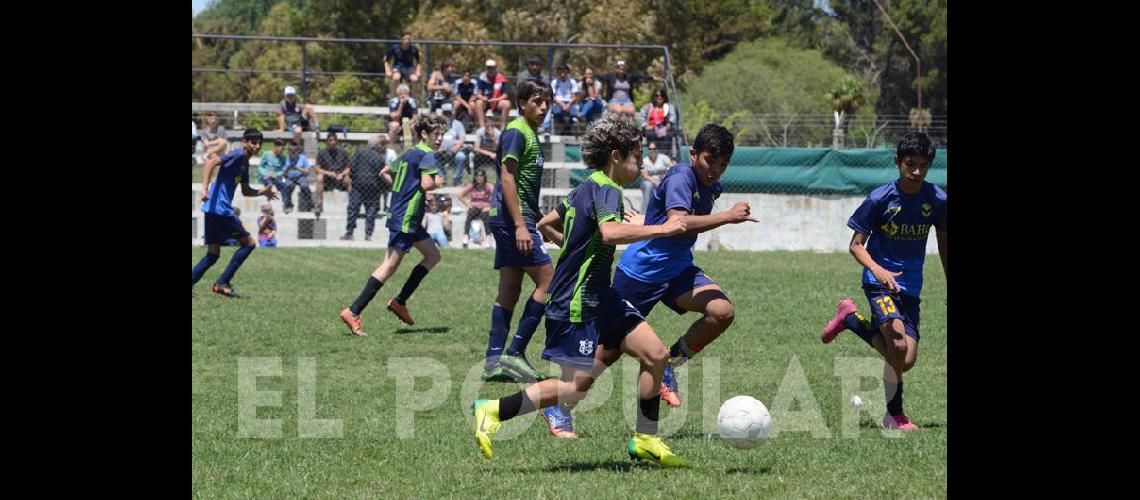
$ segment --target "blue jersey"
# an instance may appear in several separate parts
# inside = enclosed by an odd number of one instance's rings
[[[644,240],[631,244],[622,255],[618,267],[627,275],[639,281],[650,283],[665,283],[676,277],[693,264],[692,248],[699,236],[692,234]],[[702,216],[711,214],[714,202],[721,194],[723,187],[719,181],[708,187],[698,182],[690,164],[682,163],[670,168],[661,182],[652,192],[645,216],[645,225],[661,225],[667,220],[669,210],[676,208],[684,210],[691,215]]]
[[[439,173],[436,163],[436,154],[429,146],[421,142],[407,152],[389,168],[393,177],[391,201],[391,212],[386,225],[389,230],[407,233],[420,233],[425,231],[422,225],[425,205],[425,193],[421,184],[422,174],[434,176]]]
[[[869,236],[866,249],[874,261],[888,271],[903,273],[895,278],[903,293],[918,298],[920,294],[923,281],[923,269],[929,232],[932,225],[939,230],[945,230],[947,198],[945,190],[925,181],[918,193],[908,194],[901,191],[895,181],[875,189],[863,202],[846,223],[851,229]],[[869,269],[864,269],[862,282],[866,284],[879,284]]]
[[[616,246],[603,244],[599,224],[609,221],[622,222],[622,189],[601,171],[594,171],[589,178],[570,193],[558,209],[563,215],[563,245],[550,286],[546,315],[548,319],[578,323],[586,322],[597,318],[611,302],[611,267]]]
[[[244,148],[238,148],[221,156],[221,163],[217,170],[214,183],[210,186],[209,199],[203,203],[201,208],[204,213],[226,216],[235,214],[231,205],[238,185],[248,182],[248,160],[245,156]]]
[[[542,216],[539,206],[539,199],[544,158],[536,133],[521,116],[512,121],[501,135],[496,155],[496,162],[499,174],[490,209],[488,223],[514,227],[515,223],[506,206],[503,194],[502,175],[505,168],[505,162],[509,159],[515,160],[517,166],[515,178],[516,189],[523,221],[528,228],[535,228],[536,223]]]

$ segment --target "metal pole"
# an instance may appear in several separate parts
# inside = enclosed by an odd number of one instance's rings
[[[555,66],[554,57],[555,48],[552,44],[548,49],[548,75],[551,82],[553,82],[554,78],[555,71],[554,64]]]
[[[307,92],[308,88],[307,67],[307,52],[305,42],[300,42],[301,54],[301,74],[302,96],[303,102],[308,103],[309,101]]]

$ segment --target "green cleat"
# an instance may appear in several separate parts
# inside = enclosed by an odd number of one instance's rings
[[[661,440],[659,436],[639,433],[635,433],[628,444],[627,450],[631,460],[635,461],[641,459],[650,461],[664,467],[681,467],[685,465],[684,461],[677,455],[673,453],[667,445]]]
[[[540,372],[531,365],[524,356],[517,356],[508,354],[502,356],[499,360],[499,366],[510,376],[517,382],[530,383],[545,380],[549,377]]]
[[[494,434],[500,428],[499,409],[499,400],[476,400],[473,404],[475,424],[475,436],[477,445],[479,446],[483,455],[487,459],[491,459],[493,455],[491,440]]]

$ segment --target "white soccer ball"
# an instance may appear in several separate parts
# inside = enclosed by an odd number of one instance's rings
[[[857,395],[853,395],[851,399],[851,403],[854,407],[858,408],[862,406],[863,402],[861,398]]]
[[[728,400],[721,406],[717,421],[719,434],[726,443],[733,447],[740,449],[751,449],[768,437],[771,427],[771,415],[763,403],[749,396],[737,396]]]

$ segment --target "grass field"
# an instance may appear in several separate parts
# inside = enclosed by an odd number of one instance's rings
[[[575,413],[580,441],[555,441],[536,417],[516,418],[503,426],[491,462],[483,459],[474,443],[468,398],[459,395],[469,372],[481,365],[497,281],[491,250],[443,250],[444,257],[408,303],[417,325],[408,329],[386,310],[383,302],[396,294],[417,259],[412,254],[364,313],[365,338],[350,337],[336,314],[352,301],[382,256],[383,249],[257,249],[233,282],[248,299],[225,299],[208,291],[234,251],[226,247],[221,259],[196,287],[192,307],[192,494],[207,497],[646,497],[832,497],[946,497],[947,426],[945,281],[936,256],[928,257],[923,295],[922,343],[916,367],[906,375],[906,411],[923,430],[898,438],[884,437],[875,425],[882,416],[882,389],[871,391],[856,438],[843,438],[843,412],[852,411],[835,370],[836,357],[872,357],[873,351],[848,331],[826,347],[817,338],[839,298],[851,295],[865,312],[858,265],[846,254],[720,252],[696,254],[697,263],[722,285],[738,308],[734,325],[679,372],[685,406],[675,411],[662,404],[662,429],[671,448],[691,464],[686,469],[666,470],[628,460],[624,447],[632,431],[633,361],[615,364],[582,406],[602,406]],[[741,393],[757,397],[773,410],[774,427],[780,430],[781,414],[773,403],[794,359],[802,368],[831,438],[818,438],[805,431],[783,432],[752,450],[734,450],[704,432],[720,402]],[[414,439],[397,438],[397,392],[408,387],[389,375],[389,362],[406,357],[428,357],[446,366],[451,384],[439,408],[414,414]],[[281,419],[280,438],[239,438],[238,358],[280,357],[282,376],[257,378],[257,391],[280,391],[280,405],[257,408],[257,419]],[[315,359],[316,419],[341,419],[341,438],[299,438],[299,369],[302,357]],[[658,306],[647,319],[668,346],[695,318]],[[705,411],[705,384],[713,378],[702,358],[719,361],[719,394],[709,394],[713,409]],[[481,397],[502,397],[517,390],[515,384],[487,383],[477,389]],[[546,332],[541,325],[529,349],[530,359],[543,370],[552,368],[538,358]],[[413,390],[429,391],[432,380],[419,377]],[[192,266],[204,254],[204,248],[192,249]],[[875,379],[866,378],[862,388],[870,391]]]

